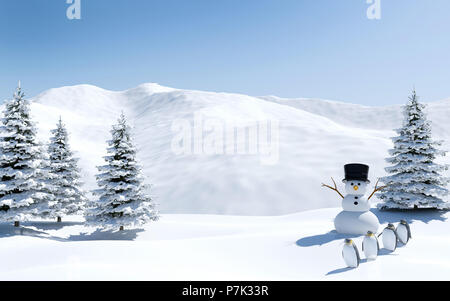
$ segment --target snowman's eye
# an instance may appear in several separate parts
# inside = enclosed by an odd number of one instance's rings
[[[355,183],[351,183],[352,187],[354,184]]]
[[[358,186],[362,185],[360,184],[362,183],[358,183]]]

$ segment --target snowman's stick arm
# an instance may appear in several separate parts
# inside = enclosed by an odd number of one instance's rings
[[[368,198],[368,200],[370,200],[376,192],[380,191],[385,188],[387,187],[387,185],[385,186],[378,187],[379,179],[378,179],[376,183],[375,188],[374,190]]]
[[[343,199],[344,197],[339,191],[337,188],[337,187],[336,183],[333,178],[331,178],[334,184],[334,187],[327,185],[323,183],[322,182],[322,187],[325,187],[337,192]]]

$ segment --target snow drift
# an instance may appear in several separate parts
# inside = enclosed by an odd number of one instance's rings
[[[182,90],[163,87],[156,84],[144,84],[135,88],[119,92],[105,90],[91,85],[82,85],[52,89],[32,98],[32,112],[39,128],[39,138],[46,142],[60,115],[66,124],[71,137],[70,144],[79,157],[86,190],[95,188],[96,166],[103,164],[102,156],[106,155],[106,140],[110,138],[111,126],[123,111],[134,128],[135,140],[146,179],[152,186],[150,193],[155,199],[163,213],[193,213],[255,215],[276,215],[326,207],[339,207],[340,198],[332,192],[321,188],[321,182],[329,182],[332,175],[339,182],[343,176],[343,165],[352,162],[366,163],[371,167],[369,176],[372,180],[385,175],[384,168],[388,150],[392,145],[389,138],[394,135],[393,129],[401,126],[402,119],[401,106],[371,107],[314,99],[283,99],[275,97],[254,97],[236,94]],[[275,120],[279,122],[279,152],[276,164],[270,165],[261,164],[260,155],[238,154],[194,154],[176,155],[171,148],[175,133],[171,130],[174,120],[187,120],[193,125],[196,114],[228,124],[234,122],[242,126],[254,121]],[[433,122],[434,138],[446,140],[443,148],[450,149],[450,130],[447,125],[450,114],[450,100],[430,103],[428,107],[429,117]],[[442,162],[450,163],[447,157]]]

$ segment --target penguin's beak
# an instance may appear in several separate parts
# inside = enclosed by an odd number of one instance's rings
[[[356,192],[359,188],[356,184],[353,188]]]

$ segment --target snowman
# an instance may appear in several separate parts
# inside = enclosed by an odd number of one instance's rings
[[[365,197],[366,190],[369,183],[368,176],[369,166],[362,164],[348,164],[344,166],[345,174],[345,178],[342,182],[345,184],[346,196],[342,195],[339,191],[333,178],[334,188],[328,185],[322,184],[323,187],[329,188],[335,191],[343,198],[342,205],[343,211],[338,214],[334,220],[335,228],[338,233],[356,235],[364,235],[369,231],[376,234],[380,225],[378,218],[370,210],[370,205],[369,201],[377,191],[379,191],[385,187],[377,187],[378,183],[376,183],[375,188],[368,198]]]

